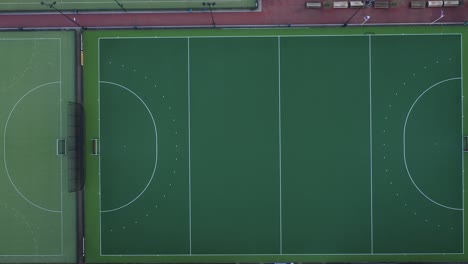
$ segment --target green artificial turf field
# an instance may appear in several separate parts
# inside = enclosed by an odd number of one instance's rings
[[[1,32],[0,37],[0,124],[1,137],[0,144],[0,263],[35,262],[55,262],[68,263],[76,261],[76,216],[75,193],[68,193],[68,158],[64,155],[58,155],[57,142],[68,137],[67,122],[67,103],[74,100],[75,83],[74,70],[74,32]]]
[[[206,262],[229,261],[267,262],[278,261],[429,261],[464,260],[463,131],[463,41],[465,28],[446,28],[331,29],[271,30],[127,31],[85,32],[85,106],[87,118],[87,216],[87,262]],[[99,139],[99,144],[92,148],[90,139]]]

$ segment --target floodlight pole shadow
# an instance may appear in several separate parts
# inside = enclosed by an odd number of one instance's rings
[[[124,5],[117,0],[114,0],[119,7],[125,12],[127,12],[126,8],[124,8]]]
[[[57,2],[55,1],[51,3],[49,3],[41,1],[40,4],[52,9],[54,9],[54,10],[62,15],[70,21],[82,29],[86,29],[87,28],[81,25],[73,19],[68,16],[58,9],[55,6]]]
[[[216,25],[213,14],[212,7],[216,5],[216,2],[202,2],[203,7],[204,6],[207,6],[209,9],[210,14],[212,22],[213,27],[216,28]]]

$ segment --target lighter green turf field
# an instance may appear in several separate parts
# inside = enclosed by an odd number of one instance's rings
[[[196,9],[207,9],[202,4],[206,0],[120,0],[116,2],[115,0],[61,0],[53,1],[29,0],[0,0],[0,11],[55,11],[45,5],[41,5],[41,1],[49,4],[55,2],[55,8],[62,10],[86,10],[90,11],[95,10],[110,10],[123,11],[119,5],[120,3],[125,10],[143,10],[152,11],[162,9]],[[256,9],[257,7],[257,0],[217,0],[213,9],[223,8]]]
[[[86,208],[87,262],[177,262],[382,261],[467,261],[465,254],[463,123],[463,81],[467,31],[464,27],[434,28],[392,28],[148,31],[90,31],[85,33],[85,98],[87,151]],[[100,139],[99,155],[91,155],[91,139]]]
[[[74,262],[76,258],[75,193],[68,193],[68,159],[62,155],[57,155],[57,140],[67,138],[67,102],[74,100],[75,83],[74,72],[74,32],[1,32],[0,38],[0,111],[0,263],[23,262]]]

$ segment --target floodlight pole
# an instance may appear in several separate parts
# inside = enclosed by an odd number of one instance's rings
[[[434,24],[435,23],[444,17],[444,13],[443,10],[441,10],[440,17],[433,21],[431,24]]]
[[[216,5],[216,2],[202,2],[203,7],[204,6],[208,6],[212,22],[214,28],[216,28],[216,25],[213,14],[212,7]]]
[[[54,10],[62,15],[70,21],[82,29],[86,29],[86,27],[84,27],[68,16],[55,7],[56,3],[56,1],[52,2],[53,3],[48,3],[41,1],[40,4],[48,7]]]
[[[347,27],[349,22],[350,22],[355,15],[357,15],[357,14],[364,6],[364,5],[360,7],[354,12],[354,13],[343,25],[343,27]]]
[[[118,0],[114,0],[119,7],[125,12],[127,12],[127,11],[124,7],[122,3],[121,4]]]
[[[364,20],[361,24],[361,26],[365,24],[371,17],[372,16],[364,16]]]

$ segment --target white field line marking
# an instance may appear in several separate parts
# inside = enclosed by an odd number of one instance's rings
[[[276,38],[280,36],[284,38],[292,37],[296,38],[297,37],[366,37],[370,35],[366,34],[342,35],[335,35],[331,34],[329,35],[254,35],[248,36],[250,35],[230,36],[190,36],[190,38],[250,38]],[[155,36],[130,37],[124,36],[104,37],[100,37],[97,39],[152,39],[156,38],[173,39],[188,38],[188,36],[160,36],[155,35]],[[372,35],[372,37],[395,36],[439,36],[462,35],[459,33],[445,33],[441,34],[378,34]]]
[[[190,38],[187,38],[187,68],[188,84],[187,82],[188,90],[188,153],[189,159],[188,157],[189,189],[189,250],[190,256],[192,253],[192,202],[191,197],[192,199],[191,186],[191,106],[190,101],[191,103],[190,76]]]
[[[40,206],[29,200],[26,196],[21,193],[14,183],[9,172],[6,160],[6,134],[9,121],[15,109],[20,102],[27,96],[38,89],[53,84],[59,84],[59,81],[54,81],[56,82],[51,82],[40,85],[36,87],[29,91],[20,98],[15,104],[11,110],[7,118],[5,125],[3,137],[4,147],[3,151],[4,153],[4,164],[7,176],[11,184],[17,193],[26,201],[32,205],[42,210],[54,213],[59,213],[63,212],[60,210],[54,210],[43,207]]]
[[[461,124],[462,138],[461,140],[463,145],[464,127],[464,98],[463,85],[464,87],[463,80],[463,47],[463,35],[461,35],[460,38],[460,64],[461,70],[460,68],[461,76],[461,110],[462,120]],[[461,153],[462,157],[462,207],[463,211],[462,216],[462,232],[463,236],[462,243],[463,252],[464,252],[465,246],[465,234],[464,227],[465,222],[464,201],[465,197],[464,176],[465,178],[464,169],[464,152],[463,147],[462,147]]]
[[[2,257],[26,257],[33,256],[50,257],[63,256],[63,206],[62,207],[63,199],[63,187],[62,182],[63,178],[62,163],[62,156],[61,159],[61,212],[60,210],[61,216],[61,247],[62,247],[61,251],[62,253],[59,255],[0,255]],[[61,38],[0,38],[0,41],[14,41],[35,40],[59,40],[60,45],[59,60],[60,67],[60,71],[61,73],[61,61],[62,63],[61,56]],[[61,74],[59,75],[60,81],[60,99],[62,95]],[[62,112],[60,108],[60,115],[62,115]],[[47,83],[49,84],[44,84],[47,85],[52,83]],[[61,122],[61,118],[60,116],[60,120]],[[55,211],[53,212],[57,212],[59,211]],[[53,82],[56,83],[58,82]],[[61,128],[61,123],[60,126]]]
[[[61,40],[61,38],[0,38],[0,41],[16,41],[33,40]]]
[[[405,167],[408,175],[415,188],[427,199],[433,203],[444,208],[454,210],[464,210],[461,208],[457,208],[444,205],[435,201],[425,194],[417,185],[413,179],[410,172],[407,164],[406,155],[406,128],[409,117],[413,108],[421,97],[430,90],[440,84],[450,81],[456,80],[460,80],[461,78],[462,77],[457,77],[455,78],[451,78],[443,80],[435,84],[434,84],[421,93],[413,103],[410,108],[407,114],[404,125],[403,134],[403,155]]]
[[[372,67],[371,44],[371,37],[369,34],[369,119],[370,141],[370,221],[371,249],[371,254],[375,253],[374,252],[374,248],[373,221],[373,150],[372,123]]]
[[[15,255],[9,254],[11,255],[0,255],[0,259],[8,257],[61,257],[64,255],[54,255],[50,254],[40,255]]]
[[[102,213],[105,213],[115,211],[123,208],[126,207],[134,202],[143,195],[151,183],[154,177],[156,171],[158,158],[158,147],[157,140],[158,138],[157,133],[157,129],[155,120],[149,108],[143,100],[134,92],[128,88],[122,85],[116,83],[105,81],[100,81],[100,83],[103,83],[113,85],[121,88],[127,91],[139,99],[139,100],[143,105],[146,109],[151,118],[153,124],[155,135],[155,154],[156,154],[155,158],[153,171],[150,179],[142,191],[135,197],[131,200],[125,204],[119,207],[113,208],[114,209],[101,210]]]
[[[62,93],[62,40],[60,37],[59,42],[59,80],[60,96],[59,105],[60,119],[59,123],[60,129],[60,138],[63,139],[63,126],[62,128],[63,123],[62,118],[63,118],[62,109],[62,100],[63,102]],[[60,172],[61,198],[61,249],[61,253],[63,256],[64,246],[64,235],[63,228],[64,224],[63,219],[63,155],[61,155],[60,158],[60,168],[61,174]]]
[[[188,36],[174,37],[160,37],[156,36],[140,37],[121,37],[117,36],[113,37],[98,37],[98,42],[102,39],[146,39],[163,38],[167,39],[190,38],[249,38],[249,37],[253,38],[260,37],[258,38],[269,37],[280,37],[277,35],[255,35],[251,36],[194,36],[186,37]],[[345,255],[343,256],[352,255],[442,255],[463,254],[463,252],[459,253],[375,253],[371,254],[367,253],[338,254],[287,254],[290,255],[319,255],[323,256],[330,255]],[[368,36],[365,34],[358,34],[354,35],[281,35],[284,37],[363,37]],[[433,35],[437,36],[444,35],[462,35],[459,33],[427,34],[403,34],[383,34],[373,35],[374,37],[379,36],[429,36]],[[122,255],[102,254],[102,245],[100,256],[188,256],[183,254],[179,255],[150,254],[132,254]],[[192,254],[199,256],[230,256],[247,255],[260,256],[277,255],[275,254],[207,254]],[[100,241],[102,242],[102,238]],[[99,77],[99,71],[98,74]]]
[[[441,253],[434,253],[429,253],[372,253],[374,254],[366,253],[328,253],[330,254],[325,253],[319,254],[321,253],[303,254],[284,254],[281,256],[419,256],[438,255],[442,256],[449,255],[459,255],[463,254],[462,252],[450,253],[443,252]],[[186,254],[106,254],[101,256],[118,257],[129,256],[142,257],[149,256],[162,257],[175,256],[173,257],[184,256],[190,256]],[[243,254],[239,253],[237,254],[192,254],[191,256],[202,256],[209,257],[214,256],[212,257],[221,256],[280,256],[277,254]]]
[[[102,214],[100,213],[102,208],[101,193],[102,190],[101,185],[101,159],[100,150],[99,148],[98,165],[98,176],[99,192],[98,194],[99,200],[99,250],[100,256],[102,256]],[[98,81],[97,85],[98,101],[98,134],[99,142],[101,139],[101,120],[100,122],[101,114],[100,92],[100,69],[101,65],[100,60],[100,50],[101,40],[99,37],[98,42]]]

